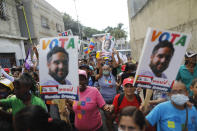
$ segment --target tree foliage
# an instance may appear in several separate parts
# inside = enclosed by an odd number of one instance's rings
[[[73,20],[71,16],[65,13],[64,12],[63,19],[65,30],[71,29],[74,35],[79,35],[79,27],[81,30],[82,26],[79,22],[79,26],[78,23],[78,22],[74,20]]]
[[[126,39],[127,35],[127,32],[123,29],[123,25],[124,24],[120,23],[116,26],[118,27],[111,27],[109,26],[106,28],[104,30],[105,33],[110,33],[110,35],[114,36],[116,40],[117,39],[124,38]]]
[[[79,23],[79,26],[77,21],[73,20],[71,16],[65,13],[64,13],[63,17],[64,27],[65,25],[65,30],[71,29],[74,35],[77,35],[83,37],[81,38],[88,37],[93,37],[91,36],[95,34],[106,33],[110,33],[110,35],[112,35],[116,39],[125,38],[126,40],[127,35],[126,31],[123,28],[123,24],[121,23],[118,24],[117,27],[111,27],[109,26],[102,31],[100,31],[96,29],[89,27],[83,26],[83,25]],[[80,35],[79,32],[79,27],[80,29]]]
[[[83,25],[79,23],[79,24],[78,26],[78,22],[74,20],[73,20],[71,16],[65,13],[64,12],[63,18],[65,29],[66,30],[71,29],[74,35],[78,35],[82,37],[92,37],[93,33],[94,34],[102,33],[102,31],[97,30],[90,27],[83,26]],[[80,35],[79,32],[79,27],[80,29]]]
[[[83,28],[83,32],[86,38],[87,37],[92,37],[92,35],[97,34],[103,33],[105,32],[94,29],[90,27],[85,27]]]

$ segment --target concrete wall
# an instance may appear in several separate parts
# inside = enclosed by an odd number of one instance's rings
[[[28,26],[29,26],[29,30],[31,35],[32,40],[33,39],[35,38],[34,25],[33,21],[32,12],[31,6],[32,4],[32,0],[23,0],[23,4],[27,20]],[[17,6],[17,11],[19,20],[19,24],[22,38],[23,37],[25,37],[29,38],[28,32],[25,19],[23,9],[22,11],[22,6],[17,5],[19,6]]]
[[[128,4],[130,8],[129,12],[130,16],[130,17],[134,17],[144,6],[147,2],[149,0],[129,0],[128,3]]]
[[[164,29],[181,32],[190,33],[192,34],[192,38],[188,48],[188,50],[191,50],[197,52],[197,43],[196,45],[197,37],[197,0],[148,0],[146,4],[135,16],[131,18],[132,17],[129,18],[131,43],[132,53],[134,59],[138,60],[140,56],[144,41],[144,39],[148,27],[152,27],[157,28]],[[132,11],[131,7],[129,4],[129,2],[132,0],[128,0],[128,9]]]
[[[18,17],[16,8],[16,4],[14,0],[5,0],[6,5],[5,7],[6,17],[7,19],[5,20],[0,18],[0,34],[10,35],[17,36],[21,36],[19,26]]]
[[[54,37],[58,36],[58,33],[56,28],[56,24],[59,24],[61,27],[61,31],[64,31],[64,27],[63,18],[60,12],[51,5],[44,0],[34,0],[31,6],[32,10],[33,24],[34,22],[35,37],[39,39],[45,37]],[[42,27],[41,22],[41,16],[43,16],[47,18],[48,19],[49,29],[47,28]]]
[[[0,53],[15,53],[16,63],[18,67],[19,65],[19,60],[23,59],[23,61],[26,57],[25,53],[23,40],[15,39],[4,38],[0,37]]]
[[[54,37],[58,36],[58,32],[59,33],[56,28],[56,24],[59,24],[61,27],[61,31],[64,31],[64,27],[63,18],[60,12],[51,5],[44,0],[22,0],[25,9],[27,20],[33,43],[39,44],[39,39],[45,37]],[[19,19],[20,23],[20,27],[22,34],[23,37],[28,37],[28,34],[26,25],[23,12],[22,11],[19,7],[18,9]],[[49,28],[44,28],[41,24],[41,16],[43,16],[48,19],[48,22]],[[29,43],[28,40],[27,42]]]
[[[6,4],[5,5],[5,13],[6,19],[1,19],[0,17],[0,53],[15,53],[15,57],[17,66],[19,66],[19,60],[24,59],[25,59],[26,55],[25,56],[24,43],[25,38],[21,37],[21,34],[19,26],[19,22],[18,18],[17,9],[16,5],[15,0],[5,0]]]

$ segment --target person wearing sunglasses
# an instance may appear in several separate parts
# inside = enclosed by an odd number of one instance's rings
[[[118,93],[115,97],[113,101],[113,103],[111,107],[110,111],[113,112],[113,117],[115,120],[117,124],[118,122],[118,117],[120,113],[121,110],[125,107],[129,106],[133,106],[137,108],[139,108],[141,103],[141,99],[139,95],[135,94],[136,89],[137,88],[133,86],[134,79],[130,78],[125,78],[127,79],[124,79],[123,83],[123,87],[124,93],[119,94]]]

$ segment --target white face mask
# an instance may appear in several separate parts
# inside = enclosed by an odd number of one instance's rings
[[[180,106],[184,105],[189,99],[188,96],[187,96],[183,94],[175,94],[171,96],[171,100],[176,104]]]
[[[124,131],[119,127],[118,127],[118,131]]]

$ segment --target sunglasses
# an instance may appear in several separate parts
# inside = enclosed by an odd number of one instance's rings
[[[123,87],[128,88],[136,88],[134,86],[130,84],[127,84]]]

